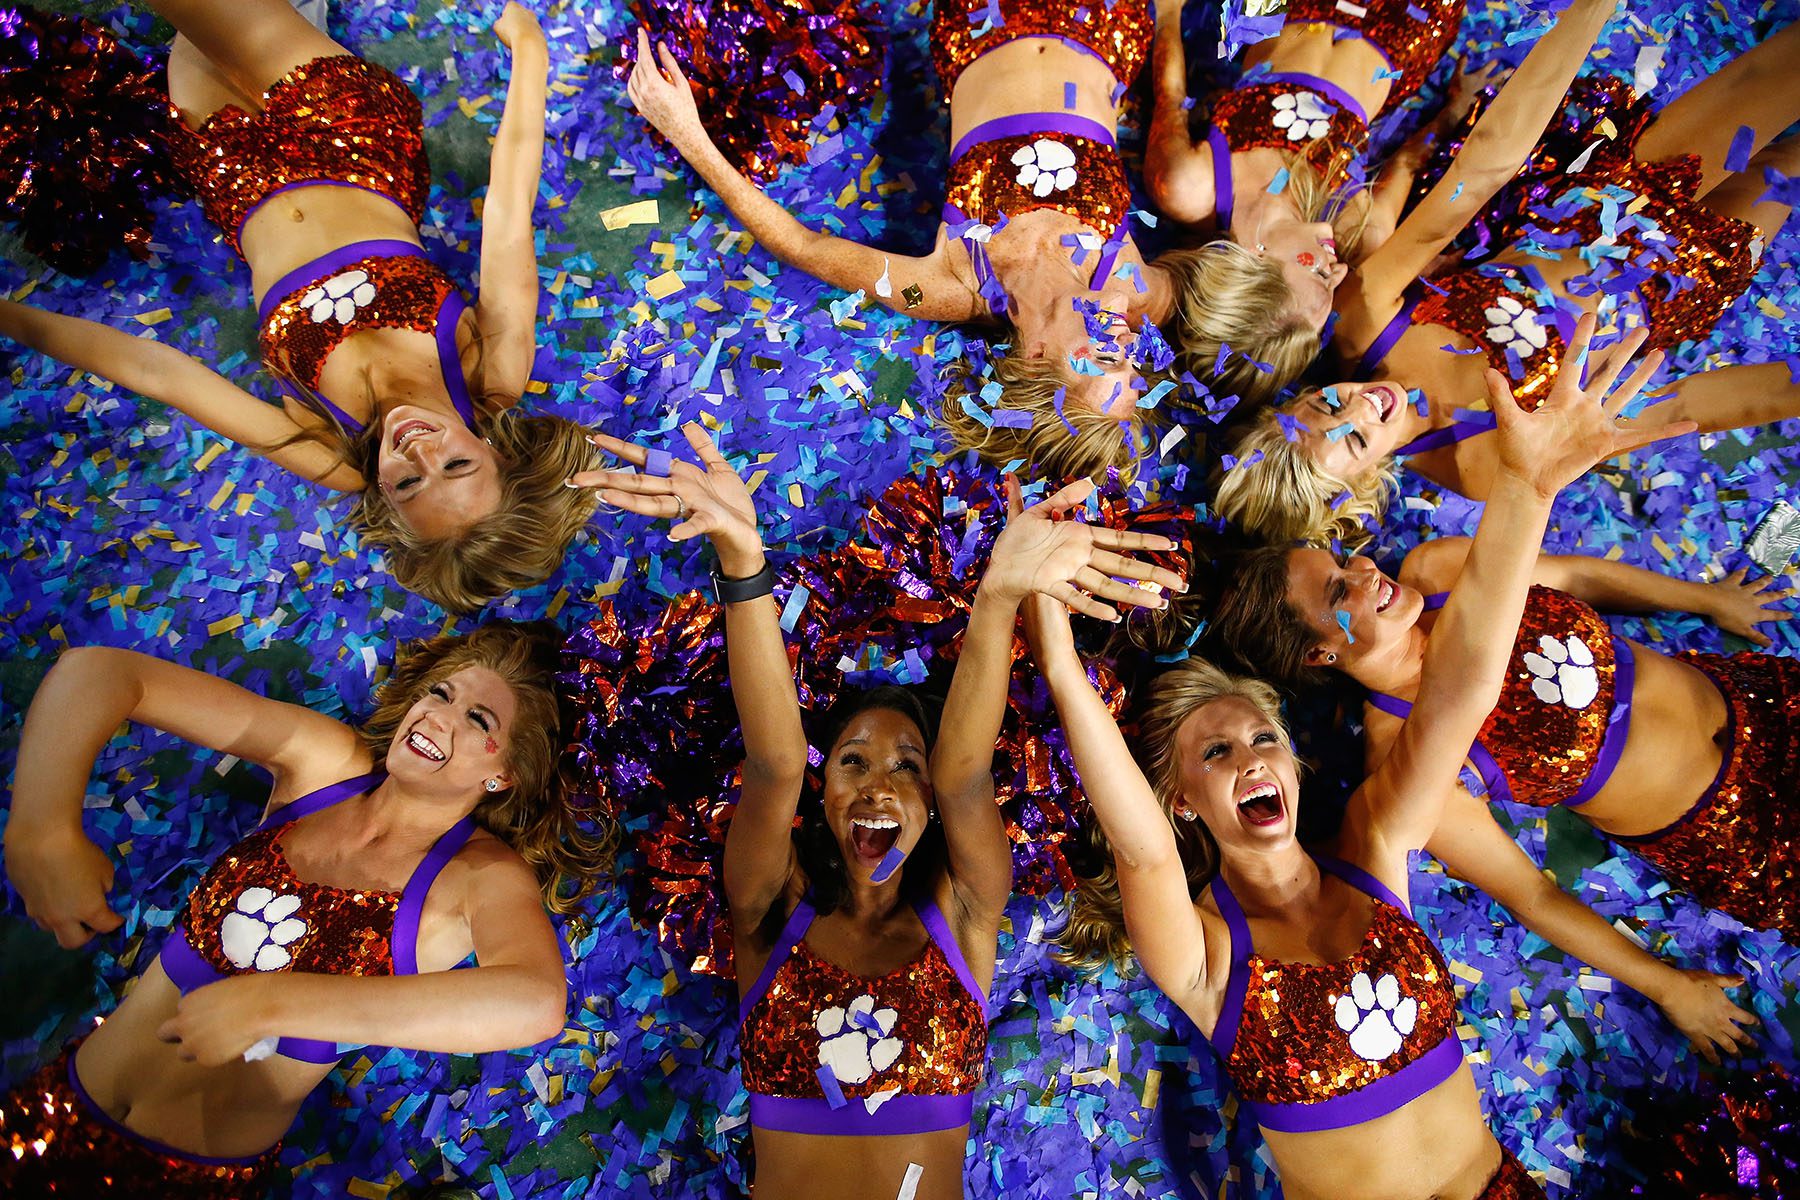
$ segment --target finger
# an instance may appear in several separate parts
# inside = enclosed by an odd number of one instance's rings
[[[675,57],[666,44],[659,43],[657,48],[660,61],[667,76],[672,83],[685,89],[687,82],[679,64]]]
[[[70,919],[56,922],[47,927],[55,937],[60,947],[67,949],[75,949],[85,944],[93,935],[80,921]]]
[[[1559,372],[1579,371],[1587,361],[1590,344],[1597,325],[1595,317],[1590,313],[1584,313],[1577,321],[1571,336],[1567,341],[1562,359],[1559,364]]]
[[[1181,591],[1180,577],[1173,572],[1158,566],[1101,549],[1096,549],[1090,553],[1088,565],[1105,575],[1149,582],[1165,589]]]
[[[690,511],[685,519],[670,528],[668,536],[671,541],[684,541],[712,533],[718,526],[710,514],[706,513]]]
[[[1114,550],[1139,550],[1167,552],[1176,548],[1176,542],[1164,536],[1131,531],[1116,530],[1106,526],[1095,525],[1092,530],[1094,544]]]
[[[1602,457],[1610,458],[1665,439],[1683,436],[1695,432],[1698,427],[1696,422],[1689,420],[1652,426],[1642,423],[1639,419],[1620,420],[1615,428],[1612,450]]]
[[[110,933],[123,926],[123,917],[102,903],[82,916],[82,923],[95,933]]]
[[[1007,516],[1009,520],[1021,514],[1023,510],[1022,490],[1015,472],[1006,472],[1003,483]]]
[[[1760,648],[1765,648],[1772,644],[1770,638],[1752,628],[1743,635],[1751,644]]]
[[[1631,375],[1613,389],[1610,395],[1602,394],[1602,411],[1609,416],[1615,416],[1643,390],[1650,378],[1662,365],[1664,358],[1662,351],[1656,351],[1640,360]]]
[[[1095,486],[1092,480],[1083,478],[1072,482],[1044,500],[1033,506],[1033,510],[1044,509],[1054,512],[1061,513],[1084,503],[1094,490]]]
[[[599,432],[589,434],[588,441],[600,449],[640,468],[644,466],[648,458],[648,448]]]
[[[1583,382],[1585,388],[1590,394],[1604,396],[1635,357],[1648,337],[1648,329],[1639,329],[1627,333],[1604,353],[1598,361],[1590,361],[1588,375]]]
[[[1690,1044],[1706,1061],[1715,1066],[1721,1065],[1720,1057],[1712,1039],[1705,1035],[1696,1035],[1690,1039]]]
[[[1092,595],[1118,605],[1155,609],[1166,607],[1167,601],[1158,593],[1111,578],[1092,567],[1083,567],[1076,574],[1073,581],[1076,586]]]
[[[683,515],[683,505],[677,496],[671,494],[651,495],[626,493],[608,488],[600,491],[602,501],[623,509],[646,516],[673,519]]]
[[[728,462],[719,450],[715,442],[704,426],[697,422],[690,421],[683,424],[681,428],[684,437],[705,466],[711,467],[716,465],[729,466]]]
[[[1521,410],[1512,392],[1510,385],[1505,376],[1489,367],[1484,373],[1484,379],[1489,395],[1490,409],[1494,412],[1497,422],[1507,422],[1521,415]]]
[[[1116,623],[1121,619],[1118,612],[1110,606],[1079,590],[1068,582],[1060,582],[1049,589],[1049,594],[1059,600],[1071,610],[1103,620]]]
[[[606,490],[629,494],[658,496],[672,494],[674,490],[674,481],[668,477],[636,474],[614,471],[580,472],[571,478],[578,482],[585,476],[592,476],[596,480],[592,485]]]

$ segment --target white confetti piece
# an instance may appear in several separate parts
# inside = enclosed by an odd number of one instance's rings
[[[893,293],[890,271],[890,262],[884,255],[884,263],[883,272],[874,285],[875,294],[882,298],[890,298]]]
[[[923,1172],[923,1167],[916,1163],[909,1163],[895,1200],[914,1200]]]

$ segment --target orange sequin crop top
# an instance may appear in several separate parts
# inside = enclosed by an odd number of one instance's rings
[[[475,825],[466,817],[443,834],[427,852],[401,892],[354,890],[305,882],[296,876],[282,851],[282,837],[297,820],[377,787],[386,774],[378,771],[321,788],[270,813],[254,832],[216,860],[186,901],[181,918],[161,948],[160,962],[182,995],[221,978],[258,972],[299,972],[339,975],[379,976],[416,973],[419,924],[427,892],[442,869],[466,843]],[[314,1063],[335,1062],[345,1050],[332,1043],[284,1037],[273,1048],[284,1056]]]
[[[1597,795],[1611,775],[1628,737],[1635,662],[1630,643],[1616,636],[1593,608],[1568,594],[1540,585],[1530,589],[1499,701],[1480,731],[1468,757],[1492,797],[1531,806],[1580,805]],[[1404,719],[1411,711],[1411,703],[1376,692],[1369,700],[1378,709]],[[1426,597],[1428,611],[1443,606],[1447,592]]]
[[[1291,963],[1256,955],[1244,911],[1221,876],[1211,883],[1212,894],[1231,935],[1231,969],[1221,1014],[1211,1037],[1243,1104],[1262,1127],[1282,1132],[1314,1132],[1356,1125],[1389,1114],[1446,1081],[1463,1063],[1456,1031],[1456,999],[1446,963],[1401,900],[1382,883],[1353,864],[1315,854],[1318,867],[1372,897],[1371,923],[1358,950],[1338,963]]]
[[[739,1005],[739,1036],[744,1086],[749,1093],[752,1127],[833,1137],[908,1134],[959,1128],[970,1123],[974,1091],[983,1073],[987,1040],[986,1000],[938,907],[927,899],[914,905],[927,933],[927,944],[911,962],[880,977],[854,975],[812,953],[803,939],[817,912],[807,898],[795,908],[761,974]]]
[[[1365,5],[1346,0],[1289,0],[1285,12],[1285,24],[1325,24],[1346,35],[1364,39],[1384,58],[1393,84],[1381,111],[1387,112],[1415,93],[1446,56],[1466,13],[1466,0],[1371,0]]]
[[[261,351],[264,361],[301,386],[301,399],[318,402],[352,435],[363,426],[318,391],[325,362],[342,343],[362,329],[407,328],[433,336],[446,391],[467,426],[474,426],[473,406],[456,341],[457,325],[467,306],[455,284],[412,243],[389,239],[351,243],[301,266],[279,279],[265,294],[259,305]]]
[[[947,101],[961,72],[985,53],[1008,42],[1023,38],[1050,38],[1106,63],[1122,91],[1132,83],[1149,54],[1154,32],[1154,5],[1148,0],[1089,0],[1085,3],[1050,0],[936,0],[929,37],[931,57]]]

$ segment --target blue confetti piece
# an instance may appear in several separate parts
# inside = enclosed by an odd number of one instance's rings
[[[828,1065],[821,1065],[815,1072],[830,1107],[835,1110],[845,1107],[848,1102],[833,1069]]]
[[[1347,611],[1340,609],[1334,611],[1336,621],[1351,645],[1355,645],[1355,639],[1350,631],[1351,617]]]
[[[780,619],[780,625],[784,632],[793,633],[798,620],[810,599],[811,592],[803,585],[796,585],[784,604]]]
[[[1733,172],[1741,172],[1748,168],[1755,140],[1755,130],[1748,126],[1740,126],[1733,138],[1725,160],[1726,170]]]
[[[1279,195],[1286,190],[1290,180],[1290,173],[1287,167],[1283,167],[1278,170],[1271,180],[1267,187],[1268,194]]]
[[[1077,88],[1073,82],[1064,82],[1063,104],[1064,110],[1074,110],[1077,105]]]

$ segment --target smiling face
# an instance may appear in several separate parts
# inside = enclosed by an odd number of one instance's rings
[[[1340,479],[1352,479],[1379,471],[1383,463],[1398,451],[1404,440],[1408,411],[1407,390],[1394,380],[1362,383],[1340,383],[1296,398],[1286,410],[1301,423],[1300,448],[1315,465]]]
[[[1338,260],[1335,233],[1329,222],[1304,222],[1288,202],[1267,205],[1250,242],[1266,258],[1278,264],[1294,295],[1293,314],[1313,329],[1322,330],[1332,310],[1336,287],[1347,277],[1349,267]]]
[[[397,780],[447,796],[487,795],[486,780],[497,779],[503,788],[512,785],[506,764],[511,735],[517,715],[517,702],[512,690],[498,673],[484,666],[468,666],[437,682],[409,707],[384,758],[387,772]]]
[[[1128,319],[1131,297],[1116,287],[1097,294],[1074,282],[1065,293],[1055,297],[1044,316],[1027,330],[1022,318],[1018,336],[1027,357],[1045,358],[1054,363],[1066,389],[1065,404],[1084,410],[1121,418],[1130,415],[1141,392],[1133,383],[1142,378],[1142,370],[1130,360],[1139,334]],[[1077,301],[1096,303],[1108,319],[1104,335],[1095,337]]]
[[[1180,818],[1191,812],[1208,827],[1222,853],[1279,849],[1294,840],[1299,796],[1298,764],[1282,732],[1258,706],[1242,696],[1229,695],[1210,701],[1191,713],[1178,732],[1179,777],[1174,806]]]
[[[909,855],[924,833],[935,803],[929,781],[926,739],[913,719],[893,709],[871,708],[854,715],[829,751],[824,764],[824,810],[827,823],[837,841],[851,877],[867,882],[891,848]]]
[[[1310,666],[1332,667],[1358,678],[1408,652],[1423,606],[1423,596],[1416,590],[1387,577],[1369,558],[1353,555],[1341,562],[1326,550],[1296,549],[1288,554],[1288,604],[1318,641],[1305,659]]]
[[[498,509],[502,491],[499,459],[492,447],[463,424],[434,411],[410,405],[402,405],[387,411],[382,422],[376,468],[379,485],[399,520],[420,537],[433,540],[453,536]]]

